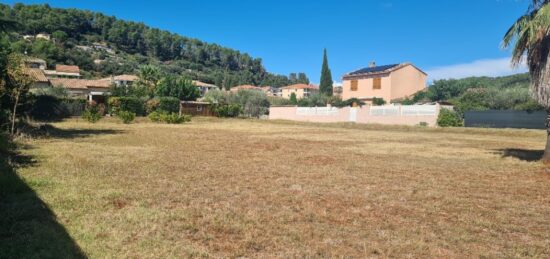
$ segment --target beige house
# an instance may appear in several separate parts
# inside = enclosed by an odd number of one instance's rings
[[[57,64],[55,68],[55,70],[44,70],[44,72],[48,78],[80,78],[80,70],[78,66],[70,65],[61,65]]]
[[[307,98],[313,94],[315,94],[319,93],[319,89],[317,86],[305,84],[293,84],[295,85],[291,85],[284,87],[281,88],[281,97],[288,99],[290,99],[290,98],[293,92],[295,94],[297,99]]]
[[[107,80],[88,80],[84,79],[64,78],[50,78],[49,81],[53,87],[62,87],[67,89],[69,93],[72,97],[76,97],[85,98],[89,101],[94,101],[98,103],[104,103],[109,92],[111,85],[111,81]]]
[[[201,95],[201,96],[205,97],[204,96],[208,91],[216,89],[219,89],[219,87],[215,85],[206,83],[196,80],[192,80],[193,84],[198,87]]]
[[[261,91],[262,89],[259,87],[251,85],[239,85],[241,86],[236,86],[231,88],[230,91],[235,93],[239,91],[240,90],[257,90]]]
[[[415,66],[409,63],[395,64],[391,65],[377,66],[373,63],[367,68],[361,69],[347,74],[343,76],[342,100],[346,100],[352,98],[356,98],[368,103],[372,102],[373,98],[382,98],[388,103],[393,100],[410,96],[426,88],[427,74]]]

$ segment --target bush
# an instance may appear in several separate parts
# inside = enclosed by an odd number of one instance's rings
[[[149,114],[155,111],[159,108],[160,103],[159,99],[158,99],[154,98],[156,99],[151,99],[147,101],[145,106],[146,110],[146,113]]]
[[[100,120],[102,116],[101,113],[99,106],[95,104],[90,104],[90,106],[89,104],[84,112],[83,111],[82,118],[84,119],[91,123],[94,123]]]
[[[213,111],[216,115],[218,117],[237,117],[241,113],[242,109],[240,105],[238,104],[223,104],[221,105],[217,105],[213,106]]]
[[[421,127],[426,127],[430,125],[426,122],[421,122],[417,125]]]
[[[125,124],[128,124],[134,121],[136,114],[131,112],[125,111],[120,111],[117,115],[120,120]]]
[[[463,121],[459,114],[456,112],[448,109],[442,108],[439,113],[437,121],[438,126],[443,127],[459,127],[463,126]]]
[[[386,101],[382,98],[378,98],[374,97],[372,100],[372,104],[376,106],[378,106],[385,105],[386,103]]]
[[[121,111],[126,111],[134,113],[137,115],[141,116],[145,115],[145,107],[144,102],[142,99],[135,97],[110,97],[108,102],[109,106],[109,112],[114,115]]]
[[[156,111],[151,113],[148,117],[151,121],[156,122],[162,122],[170,124],[179,124],[190,121],[192,116],[188,115],[180,115],[176,113],[171,113],[160,110],[161,111]]]
[[[343,101],[339,99],[336,99],[332,100],[331,104],[332,106],[341,108],[344,107],[349,107],[354,105],[354,102],[357,106],[361,106],[365,104],[364,102],[356,98],[351,98]]]
[[[28,113],[30,117],[36,120],[49,121],[54,121],[63,119],[72,116],[77,116],[81,115],[86,105],[86,100],[82,99],[66,99],[57,97],[50,95],[39,95],[32,97],[29,103]]]
[[[178,98],[172,97],[160,97],[159,100],[159,104],[157,109],[170,113],[179,113],[180,101]]]

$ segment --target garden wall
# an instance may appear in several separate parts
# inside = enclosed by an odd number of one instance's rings
[[[286,120],[316,122],[348,122],[399,125],[417,125],[424,122],[431,126],[436,126],[437,119],[440,109],[439,105],[407,105],[403,106],[399,105],[371,106],[365,105],[361,107],[346,107],[342,108],[330,107],[300,107],[278,106],[270,107],[269,115],[269,119],[274,120]]]

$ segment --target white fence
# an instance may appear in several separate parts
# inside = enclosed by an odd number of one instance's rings
[[[339,109],[335,107],[297,107],[296,110],[296,115],[305,116],[337,116],[339,112]]]
[[[434,105],[408,105],[406,106],[374,106],[370,107],[369,115],[372,116],[434,116],[438,114],[438,108]]]

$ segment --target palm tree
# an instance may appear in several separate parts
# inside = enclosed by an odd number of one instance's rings
[[[533,0],[526,14],[522,16],[513,24],[505,35],[503,41],[503,47],[506,48],[513,44],[512,64],[516,66],[525,60],[528,66],[531,77],[531,89],[534,97],[539,103],[545,107],[548,115],[546,119],[547,135],[547,141],[545,151],[542,160],[545,164],[550,164],[550,62],[548,62],[550,58],[550,0]]]

